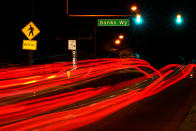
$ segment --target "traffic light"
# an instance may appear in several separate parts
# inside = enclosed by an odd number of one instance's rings
[[[177,14],[176,17],[176,23],[180,25],[181,23],[182,25],[183,20],[181,14]]]
[[[135,23],[137,24],[141,24],[143,22],[142,18],[140,14],[136,14]]]

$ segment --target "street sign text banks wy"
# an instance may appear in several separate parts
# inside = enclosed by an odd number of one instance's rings
[[[128,19],[98,19],[98,26],[130,26],[130,20]]]

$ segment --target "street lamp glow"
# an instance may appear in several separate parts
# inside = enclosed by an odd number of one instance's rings
[[[136,5],[133,5],[133,7],[132,5],[130,9],[132,9],[130,10],[134,12],[137,11],[138,7]]]
[[[115,39],[115,44],[118,45],[122,42],[118,39],[116,41]]]
[[[119,39],[124,39],[124,35],[119,35]]]

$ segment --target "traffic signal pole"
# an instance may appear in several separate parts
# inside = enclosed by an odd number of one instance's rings
[[[66,0],[66,14],[69,15],[69,5],[68,7],[69,3],[68,0]]]
[[[97,22],[96,20],[94,27],[94,56],[96,59],[96,46],[97,42],[96,44],[97,34]]]
[[[95,18],[98,17],[96,18],[103,17],[130,17],[134,15],[86,15],[74,14],[74,15],[69,13],[69,0],[66,0],[66,15],[69,17],[67,18],[71,17],[75,17],[79,18],[82,17],[80,18],[86,17],[90,17]],[[97,34],[97,20],[96,20],[94,28],[94,56],[96,59],[96,42],[97,36],[96,38]]]

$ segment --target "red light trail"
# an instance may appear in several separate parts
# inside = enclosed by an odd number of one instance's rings
[[[51,130],[72,130],[93,123],[131,104],[156,94],[160,92],[187,77],[196,66],[193,63],[186,66],[175,64],[168,65],[158,70],[153,67],[147,62],[143,60],[134,58],[126,59],[118,59],[114,58],[112,59],[102,59],[84,60],[77,63],[77,69],[72,70],[72,65],[70,62],[22,67],[16,67],[4,69],[0,69],[0,126],[0,130],[32,130],[36,129]],[[100,79],[122,69],[133,69],[144,75],[114,84],[102,86],[97,83],[96,87],[88,87],[77,89],[74,88],[79,85],[81,86],[91,81]],[[70,91],[63,92],[52,95],[46,95],[56,91],[60,91],[64,89],[69,89]],[[68,78],[68,71],[70,75]],[[39,96],[37,98],[35,94]]]

